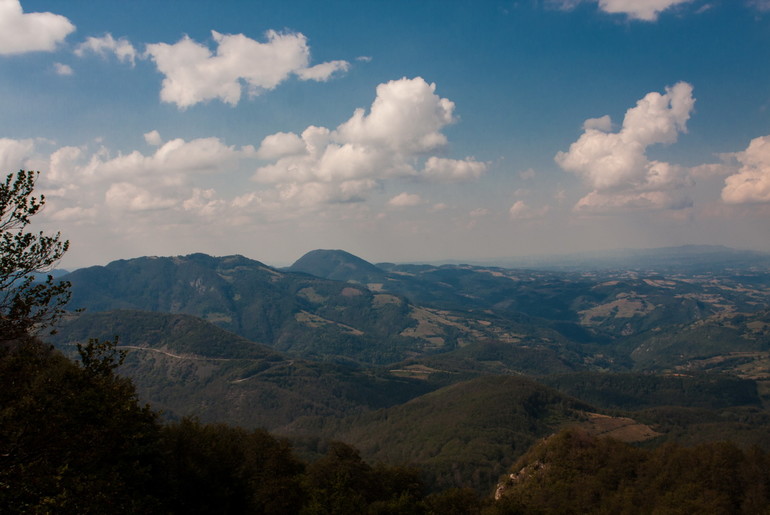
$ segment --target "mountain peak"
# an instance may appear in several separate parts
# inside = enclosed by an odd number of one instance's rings
[[[316,249],[305,254],[286,270],[293,272],[302,272],[328,279],[363,283],[376,282],[382,282],[385,278],[385,272],[371,263],[343,250]]]

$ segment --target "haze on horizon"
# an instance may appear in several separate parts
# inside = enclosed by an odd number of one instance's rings
[[[39,189],[48,199],[39,229],[60,232],[72,242],[62,267],[73,268],[144,255],[239,254],[271,264],[289,264],[312,248],[340,248],[373,262],[475,260],[599,250],[703,244],[770,251],[770,67],[770,3],[766,0],[529,0],[386,2],[309,1],[213,2],[0,0],[0,161],[6,174],[19,169],[41,170]]]

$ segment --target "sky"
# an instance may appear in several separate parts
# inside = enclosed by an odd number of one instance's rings
[[[467,261],[617,249],[703,244],[770,251],[770,0],[378,0],[364,1],[0,0],[0,163],[6,174],[22,169],[40,171],[36,192],[45,194],[46,209],[35,217],[34,229],[63,234],[71,246],[60,266],[71,269],[146,255],[239,254],[276,266],[288,265],[313,248],[344,249],[372,262]]]

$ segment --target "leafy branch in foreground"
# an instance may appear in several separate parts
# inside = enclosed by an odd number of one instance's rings
[[[65,281],[55,282],[50,274],[44,281],[38,281],[38,276],[50,271],[68,249],[69,241],[61,239],[60,232],[52,236],[26,231],[33,216],[41,211],[45,203],[45,195],[32,196],[39,173],[21,170],[7,176],[4,182],[0,182],[0,340],[11,340],[52,325],[64,312],[64,307],[70,298],[69,283]]]

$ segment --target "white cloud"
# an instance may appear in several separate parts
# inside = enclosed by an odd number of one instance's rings
[[[186,36],[173,45],[159,43],[147,45],[147,53],[155,63],[158,69],[165,77],[162,82],[161,101],[177,104],[178,108],[185,108],[201,102],[217,99],[235,106],[242,96],[242,81],[246,83],[248,95],[257,95],[263,91],[273,89],[293,73],[302,76],[306,80],[327,80],[333,73],[347,69],[348,64],[343,61],[335,61],[308,68],[310,53],[305,36],[300,33],[281,33],[271,30],[266,33],[267,42],[261,43],[241,34],[227,35],[212,31],[212,36],[217,46],[215,55],[207,46],[196,42]]]
[[[438,212],[443,211],[449,208],[449,206],[445,203],[435,203],[430,209],[431,212]]]
[[[736,158],[742,165],[738,172],[726,178],[721,197],[724,202],[732,204],[755,203],[765,203],[770,202],[770,135],[753,139],[745,151],[735,154]]]
[[[363,109],[357,109],[349,120],[338,127],[339,139],[347,143],[369,145],[387,148],[395,152],[412,154],[420,152],[430,152],[446,145],[446,137],[439,131],[444,127],[454,122],[454,103],[449,100],[435,95],[435,84],[429,84],[421,78],[411,79],[404,78],[378,85],[376,89],[376,97],[367,116]]]
[[[301,80],[312,80],[322,82],[328,81],[337,72],[345,72],[349,70],[350,66],[349,62],[341,60],[336,60],[324,63],[323,63],[307,68],[298,70],[296,73]]]
[[[446,138],[442,129],[454,120],[454,103],[435,94],[435,86],[418,79],[402,79],[381,85],[370,110],[359,110],[335,129],[309,125],[301,134],[282,132],[264,137],[256,150],[251,146],[232,146],[215,137],[189,140],[163,137],[156,129],[144,133],[144,148],[120,152],[99,145],[62,147],[47,155],[40,169],[48,169],[40,186],[50,200],[44,219],[86,224],[96,216],[107,221],[112,232],[142,228],[155,234],[185,226],[254,225],[255,221],[272,223],[299,219],[313,213],[302,220],[330,219],[352,213],[364,213],[369,207],[361,203],[388,184],[389,191],[409,191],[406,182],[471,180],[480,177],[487,165],[472,159],[456,160],[445,157]],[[34,142],[0,141],[0,159],[5,153],[13,167],[34,157]],[[380,201],[395,209],[419,205],[431,210],[431,204],[415,193],[405,193]],[[257,168],[251,188],[234,183],[251,166]],[[211,176],[227,173],[226,186],[213,186],[223,180]],[[437,204],[432,210],[446,209],[447,205]],[[441,151],[441,157],[432,154]]]
[[[74,52],[77,56],[82,57],[87,53],[95,53],[103,57],[108,54],[114,54],[120,61],[129,63],[133,66],[138,56],[137,52],[133,45],[126,39],[122,38],[115,40],[111,34],[107,33],[104,37],[90,37],[84,42],[77,46]]]
[[[442,181],[462,181],[478,179],[487,170],[487,164],[476,161],[472,158],[468,158],[461,160],[448,159],[432,156],[426,161],[423,173],[427,178]]]
[[[668,207],[681,206],[682,202],[662,202],[662,195],[649,195],[649,192],[665,192],[689,185],[693,182],[686,169],[676,165],[647,159],[646,148],[654,144],[670,144],[676,141],[679,133],[686,131],[686,124],[693,109],[695,100],[692,96],[692,86],[682,81],[667,89],[665,94],[649,93],[632,108],[627,111],[620,132],[610,133],[595,127],[607,128],[607,123],[588,123],[580,138],[571,145],[568,152],[559,152],[555,157],[556,162],[565,170],[581,176],[594,190],[592,194],[582,199],[578,205],[580,209],[589,209],[594,201],[598,210],[605,210],[607,206],[620,206],[638,207],[643,204],[652,207]],[[638,203],[633,201],[634,195],[641,195]],[[617,200],[607,200],[612,196],[617,196]],[[651,202],[650,197],[655,197],[658,202]]]
[[[549,206],[544,206],[538,209],[535,209],[531,207],[525,202],[521,200],[517,200],[509,209],[509,215],[512,220],[517,220],[521,221],[526,220],[531,220],[541,218],[547,214],[550,209]]]
[[[154,154],[147,156],[137,151],[107,159],[100,159],[94,166],[98,168],[100,174],[106,174],[118,176],[129,173],[134,174],[163,174],[167,175],[172,172],[201,172],[214,173],[224,171],[236,160],[242,157],[253,155],[254,151],[251,147],[245,147],[239,150],[232,146],[225,145],[217,138],[211,137],[187,141],[178,138],[162,144]],[[159,143],[159,134],[155,137],[154,131],[146,135],[148,142],[153,141]]]
[[[599,0],[599,8],[605,12],[612,14],[625,14],[631,19],[635,19],[645,21],[656,21],[660,13],[674,6],[691,2],[693,0]]]
[[[53,66],[54,70],[57,75],[66,76],[70,76],[74,74],[73,69],[68,65],[61,63],[56,62]]]
[[[417,194],[411,194],[403,192],[395,196],[388,201],[388,205],[395,207],[411,207],[419,205],[423,202],[422,198]]]
[[[469,215],[474,218],[486,217],[487,216],[491,215],[492,213],[489,209],[483,208],[478,208],[471,211],[470,211]]]
[[[733,163],[709,163],[707,164],[698,165],[690,168],[689,173],[693,178],[706,178],[722,176],[726,176],[737,173],[739,167]],[[723,158],[728,157],[734,160],[735,154],[724,155]]]
[[[223,214],[227,208],[226,202],[217,198],[215,190],[209,189],[193,188],[192,195],[187,199],[183,201],[182,206],[185,210],[195,213],[207,218],[212,219]]]
[[[313,183],[313,195],[301,194],[302,199],[340,199],[345,202],[362,198],[365,194],[362,185],[375,189],[384,180],[402,177],[422,178],[433,181],[457,181],[478,179],[487,168],[487,164],[473,159],[457,160],[437,157],[429,154],[446,146],[447,141],[441,129],[454,121],[454,103],[435,94],[435,86],[418,77],[413,79],[404,78],[378,85],[376,97],[368,113],[363,109],[356,109],[352,117],[333,130],[323,127],[310,126],[300,135],[292,133],[277,133],[264,138],[257,153],[260,158],[275,160],[258,168],[254,176],[255,181],[268,184],[275,184],[287,191],[304,191],[302,184]],[[356,195],[344,194],[341,189],[346,184],[358,184]],[[329,189],[340,188],[339,195],[332,195]],[[418,165],[425,158],[424,166]]]
[[[162,143],[162,138],[157,130],[153,130],[143,135],[145,140],[148,145],[155,146],[160,146]]]
[[[286,156],[301,154],[306,150],[306,142],[294,133],[279,132],[268,136],[263,139],[257,153],[258,158],[269,160],[276,159]]]
[[[37,51],[51,51],[71,33],[75,30],[75,27],[66,17],[48,12],[36,13],[24,13],[19,0],[0,0],[0,54],[16,54]]]
[[[62,147],[51,153],[44,168],[48,170],[41,178],[41,186],[50,200],[44,216],[56,220],[71,220],[97,212],[103,217],[115,215],[110,222],[118,228],[131,224],[134,216],[155,217],[154,212],[163,211],[162,219],[154,220],[159,226],[176,223],[207,222],[213,220],[216,214],[227,210],[227,201],[216,198],[215,192],[200,187],[198,183],[208,175],[217,174],[237,168],[241,160],[254,158],[256,151],[250,146],[238,148],[226,145],[216,137],[191,140],[174,139],[164,143],[156,130],[144,134],[146,142],[157,147],[151,154],[144,154],[138,151],[115,155],[103,147],[93,152],[84,147]]]
[[[644,21],[656,21],[659,14],[677,5],[688,3],[694,0],[547,0],[547,4],[563,10],[569,10],[573,9],[578,5],[585,2],[597,3],[600,10],[609,14],[624,14],[630,19],[634,19]],[[758,2],[763,2],[767,0],[755,0]]]
[[[17,140],[6,138],[0,138],[0,169],[7,171],[28,168],[26,164],[32,157],[35,146],[34,140],[29,139],[23,140]]]
[[[624,192],[610,194],[594,191],[579,200],[575,207],[575,211],[593,213],[613,213],[619,211],[650,210],[660,210],[664,209],[675,210],[684,209],[692,206],[693,204],[689,197],[677,192],[662,191]]]
[[[611,119],[609,115],[605,115],[598,118],[591,118],[586,120],[583,125],[583,131],[592,129],[601,131],[605,132],[609,132],[612,128],[612,123]]]
[[[122,182],[111,185],[105,195],[105,205],[114,209],[129,211],[148,211],[169,209],[177,205],[178,201],[175,199],[162,197],[147,190],[126,182]]]

